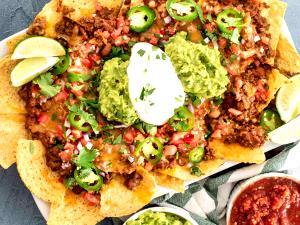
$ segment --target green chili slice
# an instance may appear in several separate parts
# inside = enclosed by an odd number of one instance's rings
[[[172,126],[175,131],[184,132],[186,132],[192,130],[194,126],[194,114],[190,111],[184,105],[176,110],[174,115],[169,121],[170,126]]]
[[[224,37],[236,43],[237,42],[244,23],[243,14],[240,12],[234,9],[226,9],[217,15],[217,24],[219,29]]]
[[[154,22],[156,18],[156,15],[154,11],[147,6],[143,5],[144,6],[136,6],[130,9],[127,13],[127,17],[130,21],[130,29],[135,32],[144,32],[148,30]]]
[[[92,75],[88,74],[82,74],[68,73],[67,78],[69,82],[79,82],[83,83],[83,82],[87,81],[92,78]]]
[[[197,147],[193,149],[189,154],[189,161],[193,163],[197,163],[201,162],[201,161],[203,158],[205,151],[203,147]]]
[[[142,151],[145,157],[151,164],[155,165],[159,162],[162,157],[163,153],[163,145],[158,138],[152,137],[148,137],[138,145],[135,151],[135,154],[139,155],[141,151]]]
[[[283,121],[281,120],[280,115],[276,112],[272,110],[268,109],[264,111],[261,117],[260,124],[267,132],[273,131],[274,130],[282,125],[283,125]]]
[[[74,172],[74,177],[78,185],[88,191],[95,191],[95,192],[99,191],[103,184],[103,178],[100,176],[95,174],[91,168],[87,168],[89,169],[84,169],[78,170],[77,168]],[[91,178],[93,178],[92,182],[89,182],[88,180],[91,175],[94,176]],[[95,176],[98,179],[94,180]]]
[[[192,167],[191,168],[191,174],[197,176],[201,176],[202,174],[201,170],[198,168],[200,167],[194,166]]]
[[[195,2],[190,0],[168,0],[166,4],[166,8],[170,16],[174,19],[178,21],[190,22],[197,18],[198,14],[198,11],[197,11]]]
[[[90,130],[90,126],[88,125],[87,121],[84,120],[81,116],[81,115],[75,112],[70,112],[68,116],[68,120],[69,120],[71,126],[81,131],[86,132]]]
[[[57,75],[62,74],[69,68],[70,64],[70,58],[68,50],[66,50],[66,54],[65,56],[61,56],[59,61],[53,68],[53,74]]]

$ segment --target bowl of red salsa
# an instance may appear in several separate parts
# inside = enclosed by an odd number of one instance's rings
[[[253,177],[239,184],[233,191],[227,206],[227,215],[226,217],[227,225],[300,225],[300,180],[293,176],[281,173],[268,173]]]

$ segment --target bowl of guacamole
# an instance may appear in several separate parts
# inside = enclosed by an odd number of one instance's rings
[[[199,225],[196,221],[192,219],[188,212],[180,208],[176,207],[177,208],[165,207],[151,207],[138,212],[130,217],[123,225],[155,225],[159,224],[168,225]]]

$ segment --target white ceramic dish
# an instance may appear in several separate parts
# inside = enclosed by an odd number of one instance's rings
[[[229,222],[232,208],[235,201],[240,194],[248,187],[254,183],[260,180],[265,178],[276,177],[280,177],[287,178],[296,182],[300,184],[300,174],[299,177],[294,176],[282,173],[279,173],[273,172],[271,173],[267,173],[258,175],[244,181],[238,184],[237,185],[233,190],[231,194],[227,205],[226,218],[226,224],[229,225]]]
[[[186,187],[191,184],[196,182],[204,178],[224,170],[232,167],[238,164],[240,164],[239,163],[228,161],[227,161],[215,171],[214,172],[201,177],[197,180],[185,182]],[[46,220],[48,220],[47,219],[49,215],[50,205],[34,196],[33,196],[36,203],[41,213]],[[26,29],[23,30],[5,39],[0,42],[0,58],[4,57],[7,53],[7,48],[6,43],[11,39],[17,36],[26,32]],[[158,185],[157,191],[154,197],[155,198],[163,195],[169,193],[175,193],[175,191],[170,189],[159,186]],[[267,142],[263,147],[264,151],[267,152],[271,150],[280,146],[279,144],[275,144],[271,142]],[[289,31],[287,27],[286,23],[284,23],[282,29],[282,33],[284,33],[291,43],[293,43],[290,32]]]
[[[129,219],[125,221],[123,225],[127,225],[127,223],[128,221],[137,219],[139,216],[148,211],[161,212],[170,213],[178,216],[188,221],[194,225],[198,225],[198,223],[190,216],[188,212],[183,209],[182,209],[178,207],[170,208],[172,207],[152,207],[140,211],[132,215]]]

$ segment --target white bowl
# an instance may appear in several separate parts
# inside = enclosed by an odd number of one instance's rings
[[[130,218],[125,221],[123,225],[126,225],[128,221],[137,219],[139,216],[148,211],[161,212],[170,213],[178,216],[188,221],[193,225],[200,225],[193,219],[192,218],[187,211],[178,207],[170,208],[172,207],[151,207],[146,209],[145,209],[138,212],[132,215]]]
[[[291,175],[286,174],[282,173],[270,172],[272,173],[267,173],[258,175],[248,179],[238,184],[237,185],[233,190],[231,194],[227,205],[226,218],[226,224],[229,225],[231,210],[236,199],[241,193],[243,191],[249,186],[258,181],[265,178],[274,177],[280,177],[289,179],[294,181],[298,183],[300,183],[300,179],[297,178]]]

